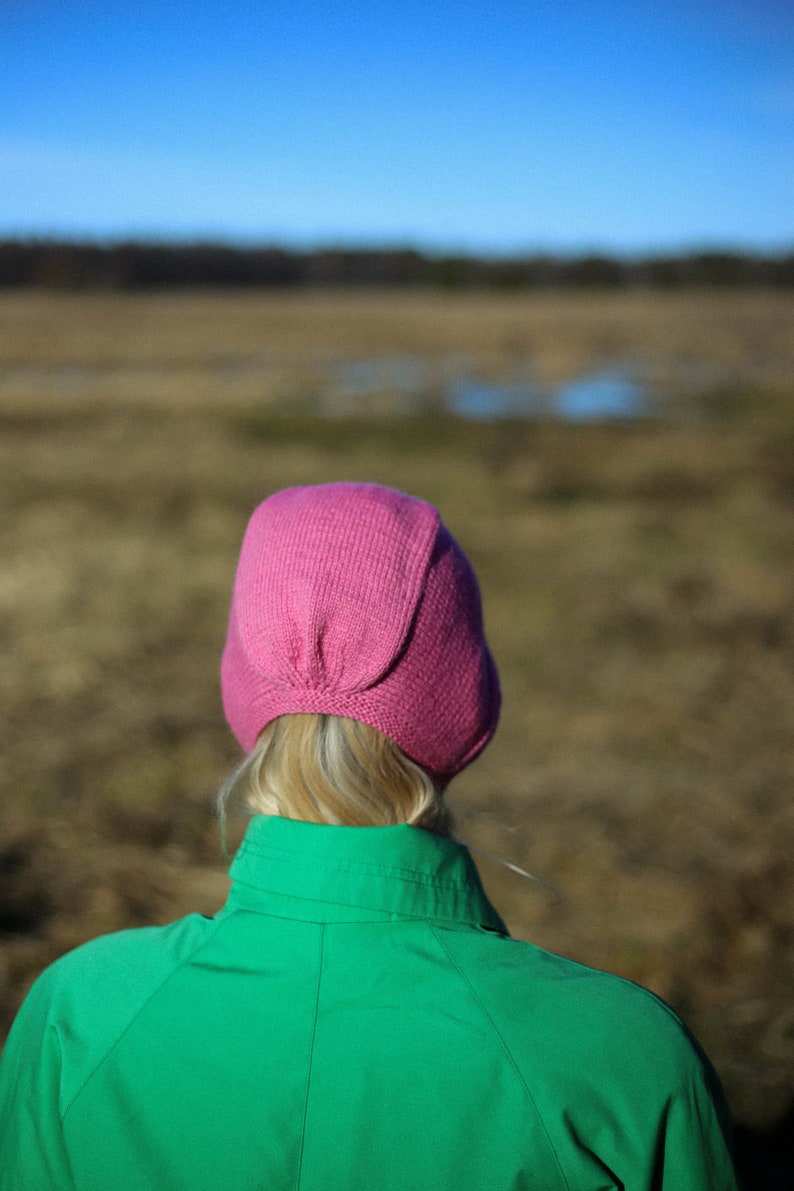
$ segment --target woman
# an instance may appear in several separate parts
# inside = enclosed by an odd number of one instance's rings
[[[0,1078],[0,1187],[7,1191],[73,1188],[79,1191],[315,1189],[478,1189],[727,1191],[735,1186],[726,1138],[729,1130],[721,1089],[707,1060],[668,1006],[637,986],[513,940],[486,898],[468,851],[452,839],[443,792],[450,779],[479,754],[494,733],[499,709],[499,680],[484,637],[477,584],[467,560],[429,504],[376,485],[333,484],[279,492],[255,510],[242,545],[222,666],[223,701],[229,724],[249,754],[231,784],[255,814],[232,866],[230,899],[220,914],[100,938],[58,961],[34,984],[11,1033]]]

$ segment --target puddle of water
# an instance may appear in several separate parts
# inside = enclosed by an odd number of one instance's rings
[[[538,417],[548,411],[548,404],[541,390],[534,386],[515,384],[486,384],[469,377],[458,377],[449,382],[446,388],[444,405],[449,411],[465,419],[487,421],[514,417],[525,418]]]
[[[629,368],[603,369],[563,384],[555,390],[547,389],[525,378],[499,383],[478,378],[471,361],[458,357],[434,364],[421,358],[407,354],[393,357],[378,357],[334,364],[328,368],[328,382],[316,407],[329,416],[365,411],[376,402],[398,413],[409,414],[440,406],[465,420],[488,421],[510,418],[556,417],[571,421],[639,418],[650,413],[650,398],[647,389]]]
[[[462,354],[430,358],[406,353],[346,360],[331,357],[311,362],[305,375],[293,376],[288,365],[276,364],[261,356],[218,360],[206,383],[209,391],[217,384],[226,392],[259,395],[274,401],[292,384],[296,395],[291,401],[307,411],[328,418],[374,414],[410,415],[442,409],[464,420],[487,422],[511,418],[530,419],[554,417],[574,422],[602,419],[635,419],[651,415],[656,404],[635,365],[606,366],[552,389],[538,384],[523,361],[505,381],[485,379],[478,372],[476,356]],[[98,393],[128,396],[143,389],[166,396],[182,383],[180,370],[170,362],[147,361],[92,369],[76,365],[0,367],[0,396],[24,396],[30,392],[55,392],[59,397],[72,398]]]
[[[566,420],[577,421],[635,418],[648,415],[649,403],[645,387],[627,373],[613,372],[595,373],[559,387],[555,395],[555,405],[558,415]]]

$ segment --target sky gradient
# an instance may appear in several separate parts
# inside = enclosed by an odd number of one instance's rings
[[[794,0],[326,0],[260,0],[120,3],[115,0],[0,0],[0,236],[215,239],[300,246],[378,244],[497,253],[601,250],[631,253],[723,246],[772,251],[794,248]]]

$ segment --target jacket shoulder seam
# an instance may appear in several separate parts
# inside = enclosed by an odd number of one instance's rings
[[[440,931],[433,923],[429,921],[428,925],[447,958],[466,987],[499,1043],[504,1053],[523,1088],[532,1107],[533,1111],[554,1156],[558,1171],[566,1188],[571,1191],[570,1185],[561,1164],[559,1155],[550,1135],[530,1089],[506,1041],[489,1011],[463,969],[447,946]]]
[[[113,1039],[87,1073],[61,1111],[61,1121],[64,1122],[69,1112],[84,1090],[121,1042],[148,1005],[162,989],[186,964],[190,963],[211,940],[221,925],[223,918],[214,919],[214,930],[200,941],[180,962],[171,967],[167,971],[130,1015],[123,1027]]]

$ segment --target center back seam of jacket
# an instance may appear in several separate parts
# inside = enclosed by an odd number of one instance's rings
[[[430,930],[449,961],[465,985],[496,1037],[525,1092],[557,1163],[557,1168],[566,1188],[571,1189],[555,1145],[548,1133],[545,1123],[526,1080],[495,1021],[465,973],[451,952],[445,944],[440,932],[434,923],[428,922]]]
[[[325,932],[326,928],[325,924],[320,924],[320,933],[317,980],[314,1011],[309,1047],[303,1117],[295,1187],[299,1189],[301,1182],[306,1132],[315,1040],[319,1010],[323,965]]]

